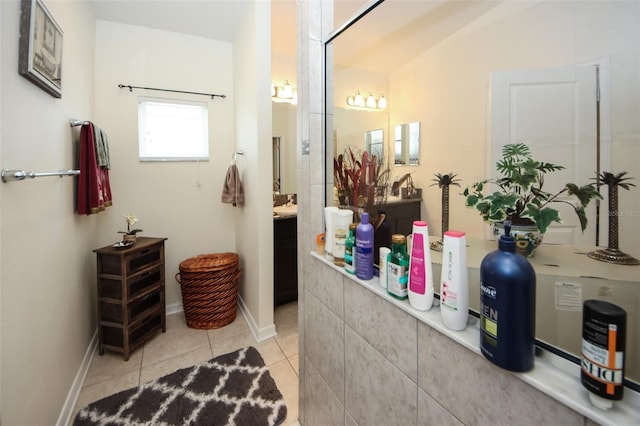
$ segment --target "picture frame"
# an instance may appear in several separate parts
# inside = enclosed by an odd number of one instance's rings
[[[62,30],[44,4],[42,0],[21,0],[19,55],[19,73],[55,98],[62,98],[62,56],[63,34]]]

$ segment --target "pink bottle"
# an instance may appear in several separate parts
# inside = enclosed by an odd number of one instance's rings
[[[423,221],[413,221],[412,245],[410,256],[408,293],[410,305],[418,310],[425,311],[429,310],[432,306],[434,297],[434,290],[432,266],[430,254],[427,223]]]

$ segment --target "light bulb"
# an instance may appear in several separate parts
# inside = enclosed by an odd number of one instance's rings
[[[364,107],[365,105],[365,101],[359,90],[355,92],[356,93],[354,101],[354,105],[358,107]]]
[[[283,88],[282,89],[280,97],[283,98],[288,99],[292,99],[293,97],[293,91],[292,87],[289,83],[287,80]]]
[[[378,102],[378,108],[383,109],[387,107],[387,102],[383,94],[381,94],[379,99]]]
[[[373,96],[371,92],[370,91],[368,98],[367,96],[366,106],[370,108],[376,108],[377,106],[376,100]]]

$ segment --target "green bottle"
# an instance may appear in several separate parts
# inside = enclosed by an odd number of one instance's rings
[[[358,223],[353,223],[349,225],[349,232],[347,237],[345,241],[345,263],[344,267],[346,271],[352,274],[355,274],[355,258],[354,254],[355,240],[355,236],[356,230]]]
[[[394,234],[392,237],[392,250],[388,257],[387,266],[387,292],[391,295],[399,299],[407,299],[408,295],[407,287],[410,257],[406,251],[406,237],[401,234]]]

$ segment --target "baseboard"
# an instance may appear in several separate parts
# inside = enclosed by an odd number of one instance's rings
[[[182,303],[178,302],[167,305],[166,304],[165,312],[166,310],[166,315],[170,315],[182,312],[184,311]]]
[[[98,346],[98,329],[96,328],[88,347],[83,358],[82,362],[71,387],[56,423],[57,426],[65,426],[71,424],[75,406],[91,364],[94,355]]]
[[[259,328],[249,310],[244,302],[241,297],[238,297],[238,305],[241,312],[245,318],[248,324],[253,335],[257,342],[261,342],[277,335],[275,325],[273,323],[266,327]]]

